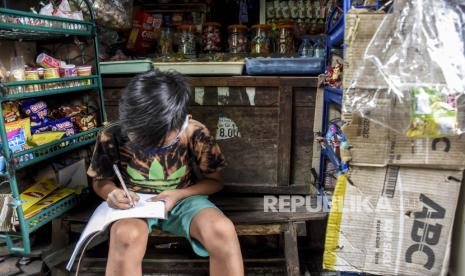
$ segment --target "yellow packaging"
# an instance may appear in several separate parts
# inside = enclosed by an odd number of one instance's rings
[[[58,188],[57,184],[54,180],[50,179],[42,179],[30,187],[20,194],[20,199],[22,203],[23,212],[27,211],[30,207],[38,202],[44,198]]]
[[[7,133],[14,130],[19,129],[23,129],[26,139],[28,139],[31,137],[30,122],[30,118],[24,118],[26,119],[21,119],[13,122],[7,123],[5,124],[5,128]]]
[[[38,202],[31,207],[26,210],[24,214],[25,218],[27,219],[37,214],[42,210],[65,198],[65,197],[69,196],[74,193],[74,190],[73,190],[69,188],[63,188],[56,190],[49,195]]]
[[[28,143],[31,146],[40,146],[57,140],[61,139],[66,132],[48,132],[44,133],[40,133],[32,135],[32,136]]]

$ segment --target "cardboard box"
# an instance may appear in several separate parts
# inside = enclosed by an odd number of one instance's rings
[[[380,168],[372,167],[353,167],[348,176],[340,176],[334,195],[328,224],[324,257],[324,268],[330,270],[369,273],[383,275],[403,275],[434,276],[447,274],[452,228],[457,202],[464,171],[454,170],[439,170],[388,166]]]
[[[358,115],[352,114],[352,121],[342,129],[346,135],[348,143],[351,147],[350,151],[352,156],[351,165],[362,166],[369,166],[382,167],[388,165],[394,165],[416,167],[427,167],[449,169],[465,169],[465,135],[445,138],[411,138],[407,137],[397,130],[389,129],[377,123],[372,119],[362,118]]]

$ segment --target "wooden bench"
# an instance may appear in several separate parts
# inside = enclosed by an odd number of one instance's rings
[[[297,242],[297,232],[298,224],[304,222],[318,220],[322,220],[326,218],[326,213],[322,212],[307,212],[304,205],[292,213],[267,213],[263,212],[263,198],[259,197],[247,198],[242,197],[238,198],[219,198],[213,200],[218,207],[232,220],[236,227],[236,230],[239,236],[257,236],[282,235],[284,254],[284,259],[275,259],[267,261],[281,261],[285,263],[285,268],[287,275],[295,276],[300,275],[299,256]],[[81,233],[95,206],[90,206],[88,210],[81,211],[67,215],[59,222],[54,223],[54,240],[59,239],[61,243],[66,240],[65,236],[69,233]],[[51,269],[58,266],[68,259],[73,246],[68,246],[45,257],[44,260]],[[156,257],[150,260],[150,263],[183,262],[183,259],[161,259]],[[168,238],[174,238],[174,235],[155,229],[151,234],[152,236]],[[99,262],[104,267],[105,259],[98,259],[87,258],[87,262]],[[245,263],[255,262],[259,262],[259,259],[248,260],[244,259]],[[105,242],[106,237],[102,237],[97,243]],[[207,258],[202,261],[195,260],[201,262],[208,262]]]

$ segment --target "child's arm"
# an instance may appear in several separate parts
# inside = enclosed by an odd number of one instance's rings
[[[153,198],[153,200],[164,200],[166,203],[165,207],[166,211],[170,211],[175,204],[179,201],[187,197],[197,195],[210,195],[219,191],[224,187],[223,178],[223,174],[221,170],[207,175],[202,179],[195,184],[185,188],[164,191],[158,195]]]

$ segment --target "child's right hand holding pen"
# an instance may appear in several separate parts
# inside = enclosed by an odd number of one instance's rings
[[[106,200],[108,204],[111,208],[118,209],[127,209],[132,208],[130,199],[126,196],[126,194],[123,189],[117,188],[116,188],[110,192],[107,196]],[[129,190],[129,194],[133,202],[136,203],[139,201],[139,196],[135,193]]]

